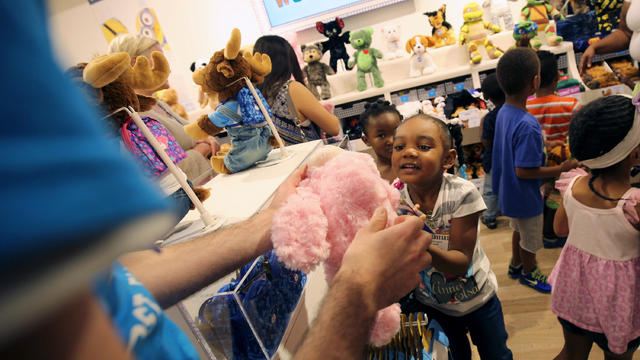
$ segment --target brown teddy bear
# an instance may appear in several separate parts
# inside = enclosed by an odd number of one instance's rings
[[[193,75],[194,82],[201,87],[204,92],[211,97],[216,96],[219,103],[214,113],[202,116],[195,122],[185,126],[185,132],[195,140],[201,140],[210,135],[214,135],[226,130],[230,137],[232,148],[228,153],[217,154],[211,157],[211,164],[216,172],[225,174],[239,172],[252,166],[256,163],[265,159],[273,146],[277,145],[272,135],[271,129],[260,111],[243,78],[247,77],[254,85],[263,82],[265,76],[271,72],[271,61],[268,55],[257,53],[253,55],[240,49],[241,35],[239,29],[233,29],[230,39],[225,48],[214,53],[205,67],[195,71]],[[269,111],[267,103],[256,89],[265,108]],[[253,102],[249,107],[246,101]]]
[[[182,105],[178,103],[178,95],[176,90],[172,88],[161,90],[153,94],[153,96],[161,101],[162,101],[169,105],[174,112],[184,119],[188,120],[188,115],[185,109]]]
[[[327,75],[332,75],[336,73],[326,64],[319,61],[323,55],[321,43],[310,45],[302,45],[301,49],[303,53],[303,59],[307,64],[303,69],[306,85],[317,99],[322,100],[330,99],[331,95],[330,85],[327,79]],[[318,91],[317,87],[320,87],[320,94]]]
[[[143,56],[138,57],[133,68],[131,64],[131,59],[127,53],[115,53],[97,57],[88,63],[81,63],[69,69],[67,73],[76,83],[80,85],[91,102],[95,104],[106,115],[106,119],[116,132],[121,132],[130,121],[129,113],[117,110],[130,107],[137,112],[149,111],[157,103],[154,98],[136,94],[134,89],[154,90],[165,83],[170,72],[168,62],[161,52],[153,52],[151,56],[155,67],[151,68],[147,58]],[[209,197],[211,190],[203,188],[194,188],[195,195],[202,201]],[[166,152],[173,159],[170,145]],[[163,143],[161,139],[156,139]],[[192,203],[191,208],[195,208]]]

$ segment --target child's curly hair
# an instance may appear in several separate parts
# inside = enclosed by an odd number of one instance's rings
[[[589,103],[580,109],[572,118],[569,129],[569,144],[571,153],[577,160],[581,161],[595,158],[610,151],[623,140],[633,125],[636,108],[629,97],[617,95],[600,98]],[[591,170],[592,176],[589,183],[590,189],[600,198],[611,201],[618,201],[622,199],[613,199],[601,194],[594,188],[593,183],[597,177],[616,168],[620,163],[605,168]]]
[[[365,104],[365,110],[359,117],[359,123],[365,135],[367,135],[367,126],[368,128],[370,118],[374,117],[387,112],[391,112],[397,114],[402,122],[403,117],[393,104],[388,101],[382,100],[377,100],[374,102]]]

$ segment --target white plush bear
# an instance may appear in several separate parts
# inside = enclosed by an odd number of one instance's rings
[[[384,59],[389,60],[402,57],[403,53],[402,45],[400,42],[400,25],[395,24],[393,25],[389,25],[382,27],[381,31],[385,39],[386,47],[386,51],[384,54]]]

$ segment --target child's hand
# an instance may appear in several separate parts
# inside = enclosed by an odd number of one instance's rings
[[[565,172],[578,167],[582,164],[575,159],[570,159],[568,160],[567,160],[560,165],[561,167],[561,172]]]

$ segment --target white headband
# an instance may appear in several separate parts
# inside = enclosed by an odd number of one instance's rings
[[[640,143],[640,95],[635,98],[632,101],[636,108],[636,112],[634,117],[634,121],[631,128],[623,140],[607,153],[592,159],[581,161],[584,165],[591,169],[603,169],[618,163],[631,153]],[[593,136],[597,136],[597,134],[593,134]]]

